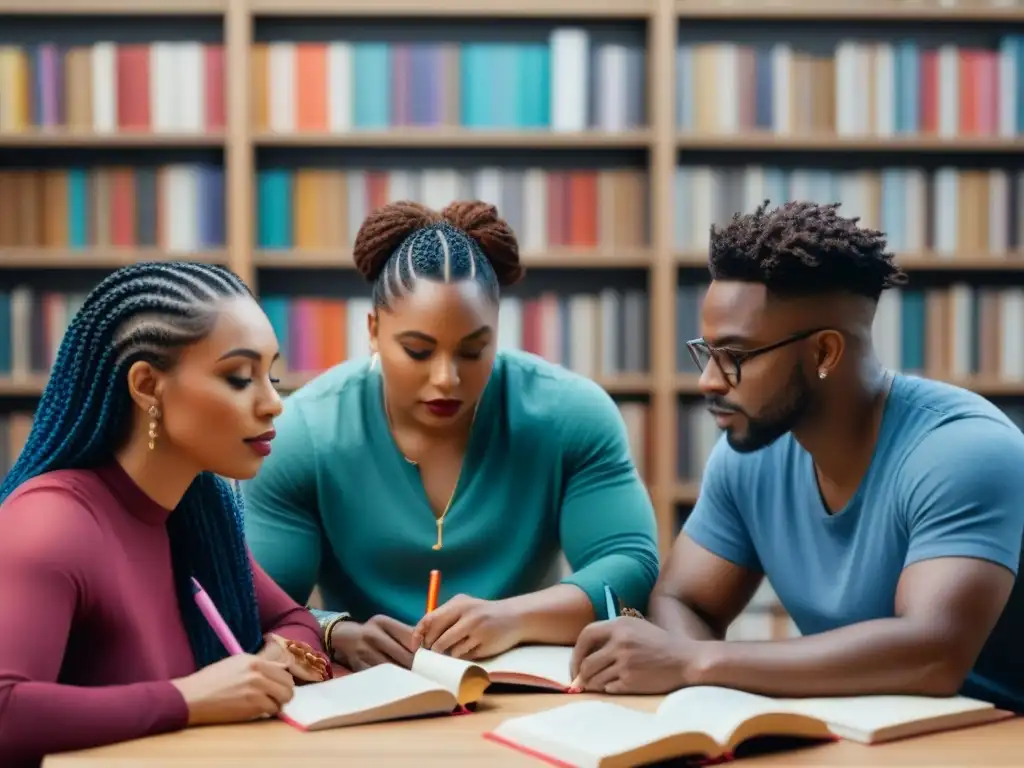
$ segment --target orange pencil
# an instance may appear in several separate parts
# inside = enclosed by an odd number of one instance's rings
[[[437,607],[440,583],[440,570],[431,570],[430,574],[426,610],[427,613],[433,612]]]

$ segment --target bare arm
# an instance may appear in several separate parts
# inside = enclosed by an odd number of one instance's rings
[[[900,515],[908,533],[907,550],[894,601],[894,616],[854,624],[821,634],[786,641],[715,644],[696,667],[696,678],[708,684],[733,685],[781,696],[893,693],[947,695],[959,690],[1008,602],[1019,564],[1024,517],[1024,439],[1018,430],[991,419],[976,418],[951,422],[928,435],[906,460],[893,493],[893,514]]]
[[[670,633],[696,640],[722,640],[729,626],[751,600],[763,578],[762,574],[732,563],[706,550],[683,533],[677,539],[652,594],[649,613],[653,622]]]
[[[749,602],[764,577],[762,568],[742,511],[732,490],[749,479],[724,440],[720,440],[712,452],[704,471],[699,497],[661,572],[651,598],[649,612],[654,623],[673,634],[697,640],[722,640],[729,626]]]
[[[503,600],[503,606],[515,616],[518,627],[518,643],[569,645],[575,642],[583,628],[594,619],[594,610],[591,600],[583,590],[573,585],[559,584],[549,588]]]
[[[781,641],[716,643],[708,647],[692,676],[691,683],[732,687],[774,696],[856,695],[878,693],[898,693],[924,695],[952,695],[958,691],[1004,607],[1014,583],[1014,574],[998,564],[967,558],[943,558],[914,563],[905,570],[898,585],[895,617],[864,622],[816,635]]]

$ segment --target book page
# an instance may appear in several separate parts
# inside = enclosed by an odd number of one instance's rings
[[[730,744],[734,734],[746,723],[761,716],[773,714],[786,714],[791,711],[785,706],[770,698],[733,689],[709,686],[696,686],[679,690],[667,696],[656,711],[657,719],[661,721],[665,730],[678,733],[695,731],[706,733],[721,745]]]
[[[412,672],[429,680],[443,687],[454,695],[461,706],[479,700],[490,683],[487,673],[480,667],[473,663],[420,648],[413,657]]]
[[[307,726],[321,720],[348,717],[359,713],[386,708],[402,701],[432,693],[448,693],[444,687],[437,683],[392,664],[381,664],[368,669],[324,682],[295,687],[293,698],[282,707],[282,713],[299,723]]]
[[[595,765],[602,759],[641,749],[662,742],[673,735],[664,728],[658,717],[605,701],[585,701],[561,706],[549,710],[506,720],[493,730],[494,735],[572,765],[583,766]],[[707,740],[694,740],[695,754],[699,749],[713,753],[717,748]]]
[[[500,677],[521,676],[531,677],[550,682],[566,689],[571,685],[570,664],[573,647],[559,646],[529,645],[515,648],[497,656],[476,662],[496,680]]]
[[[938,697],[887,695],[870,695],[854,697],[834,697],[778,700],[792,711],[809,714],[826,722],[841,734],[853,739],[857,733],[866,737],[882,730],[962,714],[995,709],[992,704],[963,697]]]

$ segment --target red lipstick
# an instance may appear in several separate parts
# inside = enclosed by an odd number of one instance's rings
[[[430,413],[435,416],[441,418],[450,418],[456,415],[462,407],[462,400],[448,399],[437,399],[435,400],[427,401],[425,405]]]
[[[249,438],[244,441],[249,445],[256,454],[262,457],[268,456],[271,452],[271,442],[276,436],[276,430],[270,430],[254,438]]]

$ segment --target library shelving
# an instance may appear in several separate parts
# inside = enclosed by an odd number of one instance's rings
[[[63,317],[102,271],[141,259],[188,258],[227,264],[254,288],[278,328],[288,365],[283,388],[291,391],[332,361],[366,350],[360,321],[367,297],[351,266],[352,237],[365,212],[389,199],[410,198],[440,206],[457,197],[481,197],[496,203],[518,231],[529,278],[507,297],[502,343],[531,349],[593,377],[619,401],[656,508],[663,553],[699,492],[701,466],[713,437],[683,342],[699,333],[698,312],[709,228],[767,199],[835,200],[889,237],[912,283],[884,300],[875,338],[887,363],[975,389],[1013,413],[1024,398],[1024,348],[1012,332],[1024,319],[1024,7],[1018,0],[815,0],[349,0],[0,0],[0,313],[20,307],[0,328],[0,395],[21,422],[25,400],[39,394]]]

